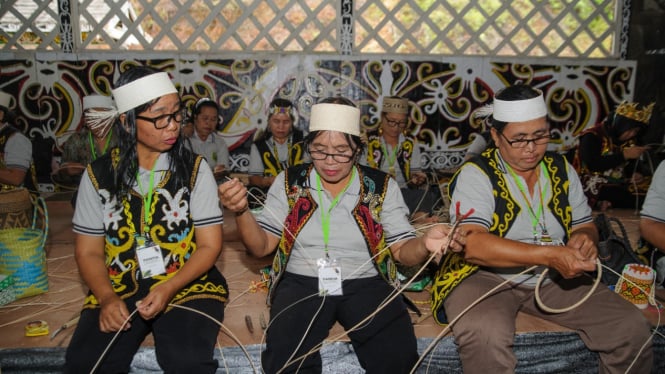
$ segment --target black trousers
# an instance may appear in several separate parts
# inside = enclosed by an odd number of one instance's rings
[[[215,322],[194,312],[175,307],[150,321],[143,320],[136,312],[131,321],[131,329],[121,332],[100,363],[95,373],[128,373],[134,355],[147,335],[152,332],[154,339],[157,360],[164,373],[214,373],[219,365],[213,357],[219,327]],[[80,319],[65,356],[65,373],[89,373],[116,333],[104,333],[99,330],[99,319],[100,309],[86,309],[82,311]],[[182,305],[206,313],[221,323],[224,315],[224,305],[221,301],[210,299],[197,299],[186,302]],[[126,300],[130,313],[134,311],[136,296]]]
[[[269,374],[281,370],[290,358],[295,359],[305,354],[328,337],[329,331],[337,320],[347,331],[369,315],[375,312],[381,302],[388,298],[393,288],[379,276],[366,279],[347,280],[343,282],[343,296],[334,296],[322,297],[318,296],[318,278],[308,277],[285,273],[277,288],[270,313],[271,322],[267,330],[266,349],[262,355],[263,370]],[[417,344],[412,324],[401,294],[365,323],[348,334],[361,365],[367,373],[408,373],[418,359]],[[302,359],[297,360],[282,372],[319,373],[323,370],[321,357],[318,350]]]

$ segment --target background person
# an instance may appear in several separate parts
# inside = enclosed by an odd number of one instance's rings
[[[112,97],[95,94],[84,96],[82,101],[84,126],[80,131],[71,135],[63,145],[61,161],[56,176],[58,184],[77,187],[80,181],[80,177],[87,165],[117,146],[117,134],[108,118],[108,111],[115,111],[115,106]],[[76,200],[76,192],[72,200],[73,205]]]
[[[179,94],[167,74],[147,67],[131,67],[119,76],[112,91],[117,105],[117,112],[108,114],[114,118],[119,137],[118,147],[90,164],[83,174],[73,220],[74,230],[77,234],[75,255],[80,274],[89,289],[79,321],[65,356],[65,373],[90,373],[117,331],[123,330],[103,358],[99,371],[113,373],[128,372],[134,355],[148,333],[153,333],[157,361],[165,372],[215,373],[218,365],[212,355],[219,330],[216,323],[205,317],[170,305],[181,305],[201,311],[218,321],[222,320],[228,294],[225,280],[214,265],[222,249],[222,215],[216,194],[216,185],[209,167],[200,156],[196,157],[187,149],[179,136],[184,114]],[[132,315],[131,321],[123,324]]]
[[[222,136],[217,133],[217,127],[219,123],[219,107],[214,101],[208,98],[202,98],[197,101],[192,111],[192,119],[194,131],[188,138],[193,152],[203,156],[212,169],[215,176],[219,182],[222,178],[224,173],[230,171],[230,161],[228,148]]]
[[[649,122],[654,104],[642,106],[637,103],[623,102],[604,121],[581,133],[579,137],[579,143],[574,154],[573,164],[578,172],[584,186],[584,190],[591,206],[602,211],[610,207],[621,208],[629,208],[639,206],[649,185],[650,179],[645,177],[645,171],[636,167],[636,161],[650,148],[637,145],[636,140],[639,133]]]
[[[409,124],[408,111],[408,100],[400,97],[385,97],[383,101],[379,128],[378,132],[368,135],[367,151],[361,162],[371,167],[379,169],[391,175],[397,181],[412,218],[414,222],[438,222],[438,217],[430,217],[437,202],[437,196],[425,189],[419,187],[426,186],[427,176],[422,170],[422,164],[419,147],[415,138],[404,134]]]
[[[541,92],[526,85],[514,85],[497,92],[494,99],[491,134],[495,146],[464,164],[450,184],[451,204],[476,210],[460,225],[467,235],[464,251],[453,255],[458,258],[443,263],[456,265],[441,270],[434,282],[433,293],[443,300],[443,309],[437,310],[437,319],[442,321],[441,311],[451,320],[488,291],[512,278],[514,279],[483,299],[451,326],[465,373],[515,373],[516,359],[512,349],[517,312],[524,312],[576,331],[589,350],[599,353],[599,373],[625,373],[635,358],[631,373],[650,373],[653,360],[649,324],[639,309],[606,287],[598,287],[590,298],[571,311],[560,313],[546,312],[536,304],[534,290],[538,275],[544,267],[551,269],[539,292],[544,304],[554,308],[563,308],[573,305],[589,293],[594,280],[582,273],[596,270],[598,235],[578,176],[561,155],[546,151],[550,136],[546,105]],[[538,271],[515,276],[533,265],[541,267]],[[451,221],[457,219],[455,210],[451,208]]]
[[[283,372],[321,372],[321,358],[318,352],[309,355],[303,360],[299,359],[327,337],[336,320],[346,329],[362,367],[369,373],[404,373],[409,371],[418,358],[416,342],[412,324],[403,299],[398,296],[379,311],[377,307],[395,292],[396,280],[395,260],[410,265],[423,262],[433,252],[438,252],[447,241],[448,225],[436,225],[417,239],[406,217],[407,210],[396,182],[384,172],[357,164],[363,145],[360,139],[360,112],[347,98],[335,97],[326,99],[312,107],[309,131],[304,144],[313,162],[292,167],[280,172],[269,190],[264,209],[257,219],[248,210],[247,188],[236,179],[219,186],[220,198],[225,207],[235,212],[238,230],[248,252],[257,257],[269,256],[277,248],[271,274],[272,282],[269,294],[271,322],[266,332],[266,348],[262,355],[263,370],[268,373]],[[463,244],[463,235],[459,234],[452,245],[459,250]],[[360,328],[348,330],[374,313]],[[289,358],[294,358],[295,362],[287,366]]]
[[[650,265],[656,270],[657,280],[657,284],[662,285],[665,281],[665,161],[661,161],[654,174],[640,213],[640,219],[639,226],[641,238],[647,241],[656,252],[650,253]]]
[[[9,122],[9,112],[12,96],[4,92],[0,91],[0,190],[9,190],[18,187],[24,187],[34,193],[38,193],[38,188],[32,154],[32,143],[26,136]]]
[[[292,103],[286,99],[274,98],[270,104],[268,110],[268,123],[264,132],[258,135],[250,150],[249,185],[256,187],[261,191],[260,195],[264,195],[279,173],[288,167],[302,164],[307,161],[306,154],[302,144],[303,136],[302,132],[295,127],[296,113]]]

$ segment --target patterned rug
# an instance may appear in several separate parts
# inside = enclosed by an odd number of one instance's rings
[[[515,373],[598,373],[597,354],[586,349],[583,343],[575,333],[567,332],[555,333],[528,333],[516,335],[514,349],[519,362]],[[60,373],[64,360],[64,348],[34,348],[32,349],[8,349],[0,350],[0,370],[3,374],[20,373]],[[215,354],[219,362],[217,373],[252,374],[261,372],[259,356],[262,347],[258,345],[245,346],[246,353],[238,347],[227,347]],[[337,374],[354,374],[363,372],[357,360],[351,344],[346,343],[332,343],[324,346],[321,352],[324,367],[322,373]],[[462,373],[461,366],[453,339],[448,337],[441,340],[419,367],[416,373]],[[161,373],[156,361],[153,347],[143,347],[137,352],[132,363],[131,373]],[[654,338],[654,361],[653,373],[665,373],[665,337],[657,334]],[[433,340],[422,338],[418,340],[419,352],[423,352]],[[665,333],[665,327],[659,329],[661,334]],[[251,356],[252,364],[249,363],[247,355]]]

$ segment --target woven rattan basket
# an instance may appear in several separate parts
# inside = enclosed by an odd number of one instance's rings
[[[0,230],[0,273],[10,275],[13,279],[16,298],[26,297],[48,292],[48,282],[46,260],[46,254],[44,248],[48,230],[48,216],[46,204],[42,198],[38,197],[34,201],[34,211],[31,228],[13,228]],[[36,227],[38,222],[42,223],[43,228]]]
[[[23,228],[30,227],[33,209],[33,202],[30,194],[28,190],[24,188],[16,188],[10,190],[0,191],[0,229],[19,228]]]

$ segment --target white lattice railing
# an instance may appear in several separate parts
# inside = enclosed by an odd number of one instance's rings
[[[610,58],[623,57],[627,42],[626,34],[630,0],[606,0],[520,0],[510,1],[488,0],[473,1],[403,0],[272,0],[127,0],[3,0],[0,9],[0,50],[48,50],[72,53],[95,50],[119,51],[128,49],[155,52],[233,53],[290,52],[351,54],[478,55],[499,56]]]

